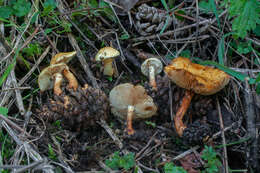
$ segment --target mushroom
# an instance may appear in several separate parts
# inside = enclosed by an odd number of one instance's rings
[[[153,90],[157,90],[156,82],[155,77],[155,75],[159,74],[162,71],[163,67],[163,66],[160,60],[156,58],[148,58],[150,59],[146,59],[141,66],[141,70],[144,75],[149,77],[150,86],[151,85]]]
[[[63,63],[67,64],[76,54],[76,51],[72,51],[74,52],[65,52],[59,53],[52,57],[50,64],[52,65],[53,64]]]
[[[104,75],[113,76],[114,72],[113,65],[113,59],[120,55],[120,52],[117,50],[111,47],[105,47],[101,49],[100,49],[96,55],[95,57],[95,61],[102,61],[104,64],[104,69],[103,73]]]
[[[38,77],[38,83],[39,87],[42,92],[46,90],[51,89],[53,85],[52,84],[52,80],[54,80],[54,92],[56,95],[60,95],[62,92],[61,88],[60,88],[62,80],[62,74],[61,74],[63,71],[67,66],[67,65],[63,63],[58,63],[60,64],[54,64],[49,66],[44,69],[43,70]]]
[[[51,65],[56,64],[63,63],[67,64],[76,54],[78,52],[74,51],[72,52],[67,52],[59,53],[52,57],[50,64]],[[78,83],[74,75],[70,71],[68,67],[64,69],[63,74],[65,77],[66,78],[68,79],[69,83],[69,88],[73,88],[75,91],[78,87]],[[62,76],[59,77],[62,78]]]
[[[129,83],[124,83],[126,84],[121,84],[117,86],[112,89],[109,95],[110,104],[111,108],[111,112],[116,116],[127,120],[127,133],[130,135],[134,134],[134,130],[132,126],[132,120],[145,119],[150,117],[156,114],[157,108],[153,101],[153,99],[148,95],[147,94],[144,88],[140,85],[135,86]]]
[[[223,71],[218,69],[197,64],[193,63],[187,58],[182,57],[178,57],[173,60],[170,65],[166,66],[164,69],[169,78],[179,86],[183,88],[187,89],[183,98],[182,97],[182,102],[174,118],[175,126],[177,132],[179,136],[182,136],[183,132],[186,127],[182,120],[188,108],[194,93],[204,95],[211,95],[216,93],[225,87],[228,83],[231,77]]]

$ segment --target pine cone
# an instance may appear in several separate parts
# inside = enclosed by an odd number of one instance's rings
[[[97,121],[102,118],[106,120],[109,107],[109,103],[107,97],[104,92],[98,89],[95,89],[91,87],[86,85],[86,87],[82,88],[78,88],[76,92],[72,89],[64,88],[61,96],[54,95],[54,99],[50,99],[42,108],[39,115],[49,122],[52,122],[57,120],[61,120],[61,124],[64,129],[68,129],[74,131],[78,131],[82,129],[86,129],[90,127],[95,126]]]
[[[205,142],[207,141],[208,137],[210,137],[212,134],[213,133],[210,127],[207,123],[202,122],[198,120],[193,123],[188,125],[188,126],[183,132],[182,138],[183,138],[185,143],[189,145],[201,145]]]
[[[182,24],[173,16],[171,16],[167,15],[166,11],[156,9],[155,7],[151,7],[146,4],[142,4],[142,5],[138,7],[138,11],[136,14],[136,29],[140,34],[144,36],[157,33],[160,32],[166,23],[167,20],[167,23],[165,30],[166,29],[173,25],[174,25],[176,29],[178,27]],[[167,19],[167,17],[168,18],[168,22]]]

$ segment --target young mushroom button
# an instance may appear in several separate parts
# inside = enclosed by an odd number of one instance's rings
[[[121,53],[117,50],[111,47],[105,47],[101,49],[100,49],[96,55],[95,57],[95,61],[102,61],[104,64],[104,69],[103,73],[104,75],[113,76],[114,72],[113,66],[113,62],[114,58],[118,57],[120,54]]]
[[[156,82],[155,77],[155,75],[159,74],[162,71],[163,67],[163,66],[160,60],[156,58],[148,58],[150,59],[146,59],[141,66],[141,70],[144,75],[149,77],[149,82],[152,87],[153,90],[157,90]]]
[[[156,114],[157,108],[153,101],[153,99],[148,95],[143,87],[139,85],[135,86],[129,83],[124,83],[126,84],[121,84],[117,86],[112,89],[109,95],[109,99],[111,108],[111,112],[116,116],[122,119],[126,119],[127,121],[127,133],[130,135],[134,134],[134,131],[132,125],[132,120],[135,120],[148,118]]]
[[[210,95],[214,94],[224,88],[228,83],[231,77],[223,71],[214,68],[192,63],[188,58],[178,57],[173,60],[171,64],[165,67],[164,70],[168,77],[179,86],[186,89],[186,91],[181,104],[174,118],[175,126],[177,133],[182,137],[183,132],[186,127],[182,120],[188,108],[192,98],[195,93],[203,95]]]

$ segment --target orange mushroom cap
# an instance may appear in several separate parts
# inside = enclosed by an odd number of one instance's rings
[[[191,62],[190,59],[182,57],[178,57],[173,60],[170,65],[166,66],[164,70],[171,80],[181,87],[192,91],[198,94],[205,95],[209,95],[214,94],[224,88],[228,83],[230,79],[230,76],[226,73],[225,72],[215,68],[201,65],[194,63]]]

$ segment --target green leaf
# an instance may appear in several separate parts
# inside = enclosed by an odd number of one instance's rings
[[[134,166],[135,164],[134,154],[132,153],[131,152],[122,157],[120,156],[118,151],[114,153],[111,159],[105,161],[105,164],[109,167],[114,170],[119,170],[117,169],[124,168],[126,170],[128,170]]]
[[[239,72],[233,71],[235,70],[230,69],[227,67],[223,65],[217,63],[213,61],[201,61],[203,62],[199,62],[199,64],[206,65],[213,65],[220,69],[221,70],[222,70],[232,76],[237,78],[238,79],[242,81],[244,81],[247,76],[248,78],[248,76],[243,74]]]
[[[243,38],[246,36],[248,31],[253,30],[255,29],[257,24],[260,24],[260,2],[257,0],[229,0],[229,4],[230,6],[228,9],[230,17],[230,18],[233,17],[235,18],[232,23],[232,30],[235,31],[237,36]]]
[[[5,115],[3,116],[7,116],[8,112],[8,108],[2,107],[0,107],[0,114]]]
[[[204,0],[203,0],[199,2],[199,7],[201,10],[207,12],[205,13],[213,12],[213,10],[210,3]]]
[[[8,19],[13,13],[13,11],[11,7],[9,6],[3,6],[5,7],[0,7],[0,17],[6,19]]]
[[[191,51],[189,49],[185,49],[187,50],[183,50],[179,55],[182,57],[185,57],[190,58],[191,56]]]
[[[44,30],[44,32],[46,35],[52,32],[52,29],[50,28],[48,28]]]
[[[45,0],[44,4],[43,5],[44,8],[51,7],[53,9],[55,9],[57,6],[56,2],[54,1],[56,0]]]
[[[27,0],[18,0],[12,7],[14,11],[14,15],[18,16],[16,17],[21,17],[26,15],[30,12],[31,8],[31,3],[26,1]]]
[[[167,173],[186,173],[188,172],[181,167],[176,166],[172,163],[166,163],[164,166],[164,172]]]
[[[218,55],[219,63],[222,65],[224,65],[224,61],[225,49],[225,45],[224,47],[225,41],[225,37],[226,37],[232,34],[233,33],[228,33],[224,35],[223,35],[219,43],[218,50]]]
[[[14,68],[15,64],[15,62],[14,62],[10,64],[9,64],[3,75],[0,77],[0,86],[2,86],[2,85],[10,73],[13,68]]]
[[[168,11],[169,9],[167,4],[165,0],[161,0],[161,2],[166,10]]]
[[[258,83],[256,89],[256,93],[259,94],[260,94],[260,83]]]
[[[130,38],[129,34],[128,34],[124,33],[126,34],[121,35],[119,39],[122,40],[126,40]]]
[[[260,37],[260,24],[258,25],[257,25],[255,29],[253,31],[256,36]]]
[[[216,5],[214,0],[209,0],[211,6],[213,10],[215,17],[216,15],[217,21],[219,28],[221,28],[220,21],[219,19],[217,10]]]
[[[225,52],[224,48],[225,50],[224,43],[224,37],[222,37],[219,43],[218,50],[218,55],[219,63],[222,65],[224,65],[224,56]]]

